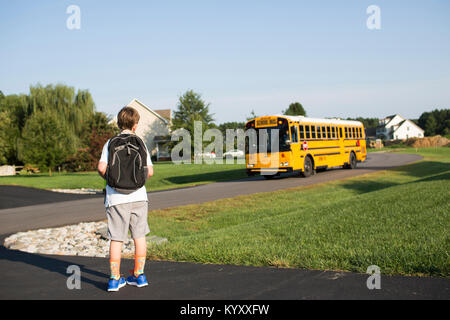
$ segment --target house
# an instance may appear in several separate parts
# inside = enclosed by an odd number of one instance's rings
[[[139,112],[140,118],[136,133],[145,143],[152,156],[156,157],[157,161],[162,160],[170,160],[170,155],[167,144],[170,140],[171,110],[169,109],[157,110],[153,110],[137,99],[134,99],[126,105],[135,109]],[[117,116],[111,121],[117,123]]]
[[[424,138],[424,130],[422,129],[413,122],[397,114],[395,115],[389,116],[379,121],[379,124],[376,129],[376,137],[387,140],[402,140],[414,137]]]

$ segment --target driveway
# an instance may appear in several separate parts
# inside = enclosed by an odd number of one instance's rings
[[[113,294],[105,292],[109,271],[108,259],[83,257],[42,255],[9,250],[0,245],[0,273],[2,277],[0,284],[0,299],[225,299],[450,299],[450,279],[421,277],[381,276],[381,290],[368,290],[366,283],[368,275],[344,272],[219,265],[158,261],[147,261],[146,272],[150,282],[149,287],[138,289],[128,286]],[[421,156],[390,153],[370,154],[366,162],[354,170],[329,170],[306,179],[292,176],[273,180],[265,180],[260,177],[205,185],[195,187],[149,193],[151,208],[156,209],[215,200],[244,194],[273,191],[281,189],[315,184],[360,175],[394,167],[420,160]],[[57,195],[43,191],[27,190],[15,187],[0,187],[0,201],[4,201],[8,196],[4,190],[29,193],[30,197],[23,199],[19,196],[9,198],[8,208],[0,210],[0,240],[2,244],[7,234],[34,229],[59,226],[81,222],[104,220],[105,216],[102,197],[90,196]],[[78,265],[81,271],[81,289],[69,290],[66,285],[68,277],[67,268],[71,265]],[[122,272],[133,268],[134,261],[123,259]],[[36,205],[30,205],[30,199],[36,199]]]

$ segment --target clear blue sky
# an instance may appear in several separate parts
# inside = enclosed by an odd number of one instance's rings
[[[5,94],[28,93],[30,84],[62,83],[82,89],[89,89],[94,98],[97,110],[113,114],[132,99],[137,98],[154,109],[175,108],[179,96],[189,89],[201,93],[205,101],[209,102],[216,122],[243,121],[253,108],[258,115],[279,113],[294,101],[301,101],[310,117],[348,116],[381,117],[395,113],[416,119],[423,111],[450,107],[450,0],[412,1],[389,0],[307,1],[110,1],[49,0],[45,1],[0,1],[0,88]],[[81,8],[81,30],[66,29],[67,8],[72,3]],[[368,30],[366,8],[373,3],[381,8],[381,30]]]

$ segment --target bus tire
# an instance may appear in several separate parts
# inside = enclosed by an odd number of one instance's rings
[[[304,166],[302,174],[304,178],[305,177],[306,178],[310,176],[314,173],[313,164],[312,160],[310,156],[307,156],[304,161]]]
[[[357,165],[357,159],[355,153],[352,151],[350,154],[349,159],[349,163],[344,167],[347,169],[355,169]]]

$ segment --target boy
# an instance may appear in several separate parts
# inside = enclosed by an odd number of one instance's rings
[[[106,189],[105,204],[108,221],[108,236],[110,240],[110,268],[111,274],[108,286],[108,291],[117,291],[127,284],[134,285],[138,287],[142,287],[148,285],[144,272],[144,268],[146,256],[146,234],[150,232],[147,220],[148,208],[148,199],[145,185],[138,189],[129,193],[121,193],[107,184]],[[130,229],[135,246],[135,268],[133,274],[126,279],[120,276],[120,267],[122,244],[128,237],[128,229]],[[140,118],[139,114],[134,108],[128,107],[123,107],[118,114],[117,122],[122,134],[129,134],[134,135]],[[98,168],[98,172],[104,179],[108,166],[108,158],[109,154],[108,147],[110,140],[104,145]],[[146,155],[147,153],[146,162],[147,166],[145,170],[146,180],[153,175],[153,168],[149,153],[145,146]]]

